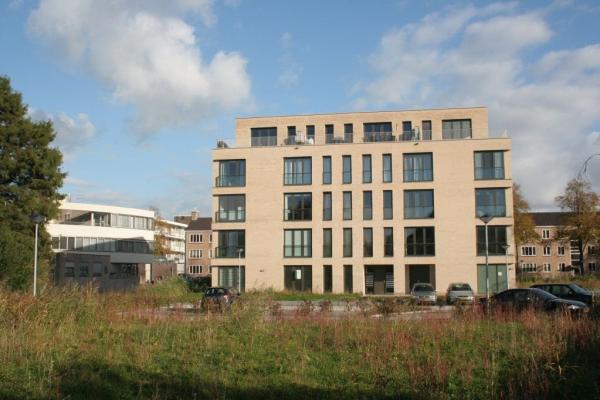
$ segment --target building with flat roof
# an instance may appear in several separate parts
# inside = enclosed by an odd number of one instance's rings
[[[268,288],[320,292],[352,292],[368,294],[407,294],[417,282],[429,282],[439,291],[445,291],[451,282],[467,282],[479,293],[502,290],[515,282],[513,247],[511,143],[510,138],[489,138],[488,133],[488,115],[485,107],[451,109],[369,112],[242,118],[236,120],[236,139],[219,139],[213,154],[213,229],[214,249],[212,263],[214,285],[246,289]],[[488,265],[486,269],[486,230],[481,215],[494,217],[488,224]]]
[[[160,245],[163,253],[158,257],[158,261],[177,264],[177,273],[183,273],[185,269],[185,231],[188,224],[162,219],[157,219],[155,222],[155,246],[157,245],[156,241],[160,241]]]
[[[71,283],[84,284],[92,282],[102,290],[119,289],[127,289],[137,285],[151,275],[150,266],[153,261],[154,223],[154,211],[140,209],[92,204],[65,202],[61,203],[58,217],[47,224],[46,228],[52,239],[52,247],[56,255],[55,279],[58,285]]]

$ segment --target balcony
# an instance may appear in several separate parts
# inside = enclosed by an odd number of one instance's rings
[[[308,221],[312,220],[312,208],[307,208],[305,209],[283,209],[283,217],[284,221]]]
[[[220,247],[215,247],[214,252],[215,258],[245,258],[245,248],[241,246],[218,246]]]
[[[336,136],[333,134],[326,134],[325,136],[325,140],[326,144],[332,144],[349,143],[353,143],[353,134],[349,133],[347,133],[342,136]]]
[[[289,136],[285,138],[283,144],[286,145],[313,145],[314,143],[314,136],[310,136],[306,137],[302,135],[297,135],[295,136]]]
[[[391,133],[393,132],[364,132],[363,141],[363,142],[367,143],[372,142],[392,142],[396,140],[396,137]]]
[[[217,176],[215,179],[215,187],[245,187],[245,175],[228,175],[226,176]]]
[[[215,213],[215,222],[245,222],[245,209],[240,208],[236,210],[222,210]]]

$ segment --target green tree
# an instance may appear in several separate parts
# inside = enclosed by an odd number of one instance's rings
[[[600,241],[600,217],[599,213],[600,203],[600,197],[593,191],[589,182],[583,179],[574,179],[567,183],[564,194],[556,197],[555,200],[558,206],[567,213],[561,222],[561,227],[559,230],[559,236],[568,240],[576,243],[581,256],[581,264],[578,272],[583,273],[586,259],[586,255],[583,251],[587,250],[589,245],[596,244]]]
[[[518,259],[519,253],[519,249],[522,244],[534,242],[538,241],[540,238],[539,234],[535,231],[535,225],[533,219],[530,214],[530,207],[527,201],[521,191],[520,185],[513,183],[513,207],[514,229],[514,234],[515,246],[514,253],[516,258],[515,263],[519,265]]]
[[[21,94],[12,90],[9,78],[0,76],[0,267],[0,280],[13,289],[24,289],[32,279],[33,257],[34,225],[30,218],[32,212],[37,212],[45,216],[47,220],[55,217],[58,211],[58,205],[63,196],[57,191],[62,185],[65,174],[61,172],[62,153],[57,149],[50,146],[56,135],[50,121],[34,122],[27,116],[27,106],[23,104]],[[40,227],[40,245],[39,249],[40,265],[49,265],[51,254],[48,236],[42,223]]]

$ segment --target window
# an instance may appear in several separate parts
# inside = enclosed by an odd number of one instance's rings
[[[384,191],[383,192],[383,218],[387,220],[392,219],[393,217],[393,200],[392,191],[390,190],[386,190]]]
[[[435,238],[434,227],[412,227],[410,228],[405,228],[405,256],[435,256]]]
[[[502,217],[506,216],[505,195],[505,189],[501,188],[495,188],[491,189],[476,189],[476,216],[479,217],[485,216]]]
[[[533,273],[537,272],[537,264],[533,263],[522,263],[521,266],[521,271],[525,273]]]
[[[387,228],[384,228],[384,256],[393,256],[394,254],[394,247],[393,232],[393,228],[389,227],[385,227]]]
[[[195,259],[197,259],[201,257],[200,254],[200,250],[194,249],[192,250],[190,250],[190,258]]]
[[[286,290],[295,291],[303,291],[312,292],[312,270],[311,266],[284,266],[284,286]]]
[[[216,187],[234,187],[245,186],[245,160],[224,160],[219,162],[219,175],[216,179]]]
[[[544,246],[543,249],[543,255],[546,256],[550,256],[551,254],[551,246]]]
[[[268,127],[266,128],[251,128],[251,146],[277,146],[277,127]]]
[[[310,143],[311,139],[314,144],[315,132],[315,126],[313,125],[307,125],[306,128],[306,138]]]
[[[566,264],[564,263],[559,263],[558,266],[557,270],[561,272],[565,272],[567,271]]]
[[[543,229],[542,232],[542,239],[550,239],[550,230],[548,229]]]
[[[237,222],[245,220],[245,195],[223,195],[218,197],[218,202],[219,210],[216,214],[215,218],[217,222]]]
[[[101,277],[103,274],[103,265],[99,263],[94,263],[93,266],[93,276],[96,277]]]
[[[543,266],[543,272],[550,272],[552,271],[551,264],[547,263],[544,263]]]
[[[352,228],[344,228],[343,231],[343,257],[352,257],[353,253],[352,246]]]
[[[80,264],[79,267],[79,277],[89,277],[89,265],[85,264]]]
[[[373,255],[373,232],[372,228],[363,228],[363,257],[372,257]]]
[[[402,124],[402,140],[413,140],[414,138],[412,126],[412,122],[410,121],[403,121]]]
[[[524,256],[535,256],[536,254],[536,250],[535,246],[521,246],[521,255]]]
[[[199,234],[199,242],[202,243],[203,241],[203,234]]]
[[[404,190],[404,218],[408,219],[429,218],[434,218],[434,209],[433,190]]]
[[[370,191],[364,191],[363,194],[363,219],[366,220],[372,220],[373,215],[372,214],[372,192]]]
[[[332,257],[332,229],[330,228],[327,228],[323,229],[323,257],[327,258],[328,257]]]
[[[560,246],[557,248],[557,252],[558,256],[564,256],[565,254],[565,248],[564,246]]]
[[[75,264],[72,262],[66,262],[65,265],[64,277],[74,277],[75,275]]]
[[[245,266],[227,266],[223,266],[218,268],[219,276],[219,286],[230,289],[236,291],[245,292]],[[217,288],[212,290],[218,290]]]
[[[421,136],[422,134],[422,140],[431,140],[432,134],[432,125],[430,120],[423,120],[422,123],[422,131]]]
[[[420,153],[418,154],[404,154],[403,158],[404,174],[403,174],[405,182],[433,181],[432,157],[432,153]]]
[[[459,119],[455,120],[442,120],[442,139],[456,139],[469,138],[472,136],[471,129],[471,119]]]
[[[372,162],[371,155],[363,155],[362,158],[362,168],[363,166],[362,175],[362,179],[363,183],[371,183],[372,181]]]
[[[507,246],[507,231],[506,226],[488,226],[488,255],[505,255]],[[481,256],[485,255],[486,249],[486,245],[485,226],[480,225],[476,227],[477,241],[477,255]]]
[[[597,264],[594,262],[589,262],[588,264],[588,268],[589,272],[596,272],[597,268]]]
[[[351,156],[347,155],[346,155],[342,157],[343,161],[343,183],[346,184],[350,184],[352,181],[352,171],[351,160]]]
[[[216,249],[216,258],[245,258],[245,230],[224,230],[222,231],[218,231],[218,241],[219,245]]]
[[[325,135],[326,143],[333,143],[334,141],[334,125],[330,124],[326,124],[328,125],[325,125]]]
[[[330,192],[324,192],[323,195],[323,220],[326,221],[331,221],[332,219],[332,193]]]
[[[284,232],[284,257],[312,257],[312,229],[286,229]]]
[[[310,221],[312,218],[312,193],[286,193],[284,196],[284,221]]]
[[[310,185],[312,182],[311,159],[310,157],[305,157],[301,158],[284,158],[284,185]]]
[[[190,265],[189,269],[189,273],[193,274],[197,274],[200,273],[200,266],[198,265]]]
[[[346,220],[351,220],[352,218],[352,192],[348,191],[344,191],[346,192],[343,192],[343,219]]]
[[[292,144],[292,145],[296,143],[296,127],[294,126],[288,126],[287,128],[288,134],[287,139],[287,143],[285,144]]]
[[[344,124],[344,142],[347,143],[352,143],[353,141],[353,124],[351,123],[346,123],[348,124]]]
[[[475,161],[475,180],[504,179],[504,155],[503,151],[481,151],[474,153]]]
[[[386,183],[392,182],[392,155],[390,154],[383,154],[382,160],[383,168],[382,177],[383,175],[383,182]]]
[[[331,156],[324,156],[323,159],[323,176],[322,178],[323,184],[331,184],[332,182],[332,169]]]
[[[344,265],[344,292],[347,293],[352,293],[353,291],[353,270],[352,265]]]
[[[373,142],[392,141],[395,139],[392,133],[392,122],[384,122],[382,123],[364,123],[364,136],[363,140],[366,142]]]
[[[332,291],[332,266],[330,265],[324,265],[323,268],[323,289],[324,293],[331,293]]]

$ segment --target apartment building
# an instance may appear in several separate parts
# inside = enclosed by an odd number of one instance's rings
[[[518,271],[522,276],[535,275],[540,275],[544,277],[556,277],[574,274],[583,265],[583,272],[595,272],[600,270],[600,253],[594,245],[585,248],[583,258],[576,243],[557,236],[558,231],[563,224],[563,218],[567,214],[562,212],[532,212],[531,216],[535,225],[535,229],[540,237],[539,241],[521,245],[519,249]]]
[[[128,289],[146,281],[146,276],[151,276],[150,268],[153,261],[154,221],[155,215],[153,211],[131,208],[69,202],[61,202],[58,217],[47,224],[46,228],[52,239],[52,249],[56,253],[55,282],[60,285],[71,283],[84,284],[92,282],[101,290]]]
[[[268,288],[320,292],[352,292],[368,294],[407,294],[416,282],[429,282],[439,291],[445,291],[451,282],[467,282],[480,293],[485,293],[488,281],[491,292],[501,290],[515,283],[514,258],[509,249],[514,248],[512,206],[511,143],[509,138],[489,138],[488,133],[488,116],[486,107],[469,108],[347,113],[243,118],[236,119],[236,138],[219,140],[213,154],[213,209],[216,215],[212,227],[214,237],[213,284],[244,289]],[[487,216],[488,262],[486,269],[486,228],[480,216]]]
[[[160,241],[160,245],[164,254],[159,257],[158,261],[172,263],[177,265],[178,272],[183,273],[185,264],[185,245],[186,239],[184,234],[188,224],[162,219],[157,219],[155,223],[155,242]]]
[[[212,219],[209,217],[200,217],[196,214],[192,214],[192,217],[186,229],[186,273],[195,276],[210,276],[211,272],[212,244],[213,237],[211,227]]]

